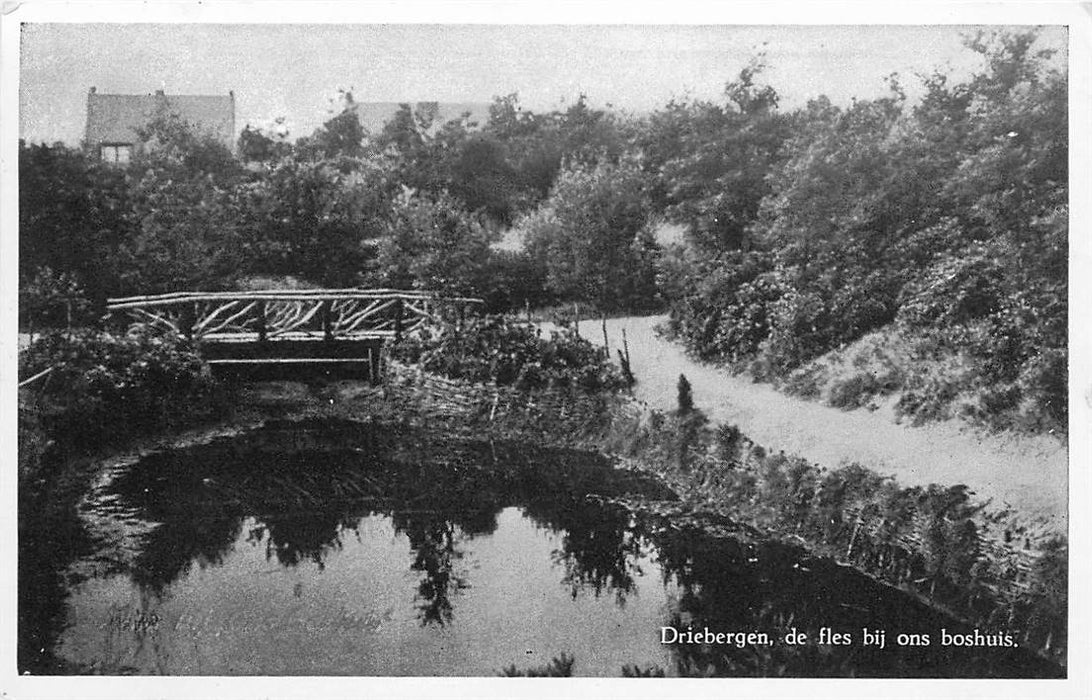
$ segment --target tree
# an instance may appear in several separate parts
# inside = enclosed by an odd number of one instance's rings
[[[334,115],[329,119],[310,136],[298,141],[295,149],[297,156],[305,160],[334,159],[342,157],[355,158],[364,155],[364,141],[366,133],[359,117],[359,106],[350,90],[339,89],[337,98],[332,99],[331,113]]]
[[[129,208],[126,215],[133,234],[120,246],[121,280],[126,290],[135,293],[161,293],[185,290],[230,288],[242,268],[245,258],[239,238],[239,220],[234,191],[246,173],[226,147],[211,135],[195,133],[184,121],[163,105],[145,127],[137,131],[145,146],[134,159],[128,173]]]
[[[512,221],[514,205],[516,172],[508,163],[505,145],[489,135],[475,135],[464,140],[455,147],[455,151],[447,165],[447,179],[450,193],[461,200],[468,210],[481,212],[498,223],[508,224]]]
[[[262,162],[272,160],[274,156],[274,140],[267,136],[259,129],[252,128],[248,123],[240,134],[237,145],[237,149],[241,159],[245,162],[251,162],[255,161]]]
[[[149,167],[139,176],[132,179],[130,187],[131,207],[127,215],[135,234],[120,247],[121,278],[127,292],[144,294],[230,288],[244,266],[245,258],[239,237],[238,211],[234,204],[233,188],[220,185],[212,174],[188,173],[181,169]]]
[[[655,264],[658,249],[648,226],[649,214],[647,179],[636,161],[624,160],[615,166],[605,161],[593,166],[572,164],[561,173],[547,201],[518,225],[525,233],[530,254],[547,270],[547,283],[550,290],[565,298],[590,302],[604,311],[641,309],[656,304]]]
[[[374,140],[375,146],[388,159],[398,181],[406,187],[434,195],[460,188],[463,194],[474,194],[474,187],[453,178],[468,175],[460,161],[464,156],[467,141],[472,130],[476,125],[466,113],[439,125],[439,105],[433,101],[414,104],[403,103]],[[475,209],[480,202],[476,201],[465,203]]]
[[[235,204],[239,211],[242,243],[245,251],[247,271],[257,274],[292,275],[319,284],[334,286],[348,286],[358,283],[374,255],[375,241],[384,233],[392,186],[390,171],[380,159],[341,158],[312,161],[287,158],[273,165],[259,178],[236,189]]]
[[[614,162],[622,155],[626,148],[629,137],[628,126],[611,112],[590,107],[585,94],[581,93],[577,101],[569,106],[557,120],[562,147],[562,156],[570,161],[592,165],[604,159]]]
[[[40,269],[49,267],[55,275],[69,276],[82,288],[98,310],[103,310],[106,298],[119,292],[121,264],[116,251],[132,235],[133,227],[127,214],[130,204],[125,168],[107,165],[63,145],[29,145],[20,140],[19,157],[19,279],[27,283],[36,277]]]
[[[649,157],[648,166],[657,179],[654,195],[658,207],[666,212],[669,218],[688,225],[688,239],[704,253],[714,255],[722,251],[743,249],[751,244],[748,232],[758,215],[760,202],[771,191],[767,177],[779,163],[782,144],[789,135],[789,120],[777,112],[777,95],[773,88],[754,82],[762,68],[757,62],[741,71],[737,80],[726,83],[724,106],[708,102],[672,102],[648,120],[637,142]]]
[[[468,213],[448,194],[430,195],[405,188],[393,202],[386,236],[381,240],[370,277],[371,283],[402,289],[423,289],[457,295],[477,295],[485,286],[491,245],[497,237],[473,215]]]
[[[272,126],[267,129],[246,125],[240,135],[237,145],[237,151],[242,162],[261,162],[266,163],[288,157],[292,150],[292,146],[286,141],[289,133],[284,117],[279,117],[273,121]]]
[[[483,134],[503,144],[505,157],[511,176],[511,217],[528,212],[547,196],[560,169],[564,151],[559,125],[561,116],[556,113],[540,115],[520,107],[518,95],[514,93],[496,97],[490,107],[490,115]]]
[[[215,137],[210,134],[196,132],[164,103],[159,106],[153,116],[145,126],[136,131],[144,145],[133,162],[141,168],[157,168],[177,174],[208,176],[223,184],[241,175],[241,167],[228,148]]]
[[[489,117],[484,129],[490,134],[503,141],[510,141],[518,138],[532,136],[541,127],[541,122],[532,111],[523,109],[520,105],[518,93],[511,93],[507,95],[495,97],[489,108]]]

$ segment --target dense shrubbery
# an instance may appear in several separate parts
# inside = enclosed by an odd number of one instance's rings
[[[979,71],[959,84],[938,73],[924,78],[925,96],[912,107],[895,79],[889,96],[840,108],[821,98],[790,116],[794,128],[770,160],[765,190],[754,190],[761,206],[737,204],[735,212],[750,222],[713,249],[710,261],[665,258],[661,266],[662,285],[672,303],[669,329],[699,357],[721,359],[752,370],[757,378],[781,380],[813,359],[895,323],[902,335],[932,337],[941,347],[941,358],[964,358],[971,368],[966,377],[914,382],[913,372],[898,373],[910,383],[900,387],[848,383],[835,389],[834,403],[849,407],[872,395],[905,388],[899,410],[920,419],[961,413],[992,424],[1017,423],[1035,430],[1066,430],[1067,286],[1065,256],[1067,236],[1067,78],[1045,52],[1034,51],[1035,33],[970,37],[966,45],[983,59]],[[789,383],[805,394],[816,394],[799,375]],[[961,393],[981,397],[962,409],[955,400]],[[770,116],[764,112],[752,125],[770,127]],[[998,421],[997,411],[1020,416]]]
[[[185,341],[137,329],[124,337],[88,331],[74,336],[58,333],[46,335],[30,346],[20,357],[20,375],[28,377],[50,368],[51,372],[27,389],[27,419],[36,422],[50,439],[73,447],[90,448],[134,435],[196,421],[225,409],[221,393],[202,361]]]
[[[624,388],[626,383],[621,373],[605,356],[602,350],[569,329],[554,333],[548,338],[542,337],[542,332],[534,327],[518,323],[502,316],[492,316],[471,320],[461,326],[450,324],[437,328],[427,328],[395,345],[391,353],[397,359],[418,364],[424,370],[451,378],[513,386],[522,389],[534,389],[550,387],[576,387],[590,392]]]

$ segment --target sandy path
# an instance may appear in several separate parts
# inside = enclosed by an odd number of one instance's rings
[[[676,405],[678,375],[684,372],[692,385],[695,404],[715,422],[733,423],[759,445],[797,455],[827,467],[855,461],[878,472],[894,476],[901,485],[966,484],[982,499],[992,499],[994,510],[1009,505],[1022,516],[1044,520],[1047,527],[1065,530],[1067,509],[1067,449],[1059,440],[1048,437],[978,435],[954,421],[915,428],[894,423],[888,412],[860,409],[849,412],[782,395],[766,384],[757,384],[688,358],[680,346],[658,338],[653,329],[665,316],[608,319],[607,332],[613,357],[622,346],[621,329],[626,328],[632,368],[638,382],[634,390],[637,398],[656,408],[670,410]],[[600,320],[581,322],[581,335],[601,345],[603,338]]]

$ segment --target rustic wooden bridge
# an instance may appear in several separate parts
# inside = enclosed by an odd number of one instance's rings
[[[234,292],[183,292],[159,295],[108,299],[107,309],[111,320],[128,317],[129,321],[194,340],[210,366],[224,368],[251,368],[257,366],[319,366],[328,370],[337,365],[364,368],[373,381],[380,377],[384,343],[401,338],[433,320],[463,320],[470,309],[483,303],[481,299],[443,296],[428,292],[385,289],[319,289]]]

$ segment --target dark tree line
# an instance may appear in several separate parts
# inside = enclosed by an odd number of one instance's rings
[[[668,309],[672,331],[698,355],[748,365],[761,376],[783,376],[828,351],[890,326],[933,341],[938,351],[969,354],[997,404],[1040,403],[1059,425],[1065,416],[1068,210],[1067,78],[1027,33],[975,34],[965,44],[982,59],[979,70],[959,82],[940,72],[921,77],[924,97],[910,101],[898,76],[891,76],[887,95],[839,107],[823,97],[785,111],[756,61],[727,84],[719,101],[676,100],[646,116],[593,108],[583,96],[567,108],[541,113],[522,108],[516,94],[496,98],[483,125],[464,115],[442,122],[435,103],[404,104],[376,134],[365,131],[352,93],[343,93],[328,122],[295,142],[248,126],[239,139],[238,156],[188,133],[177,120],[162,114],[147,129],[158,145],[126,167],[107,167],[63,146],[23,145],[20,152],[20,269],[24,311],[53,322],[82,290],[96,309],[108,295],[202,288],[229,289],[253,277],[289,277],[320,286],[376,284],[482,295],[495,310],[581,301],[607,313]],[[685,227],[685,245],[660,246],[654,235],[664,221]],[[523,239],[522,250],[501,250],[495,245],[507,231]]]

